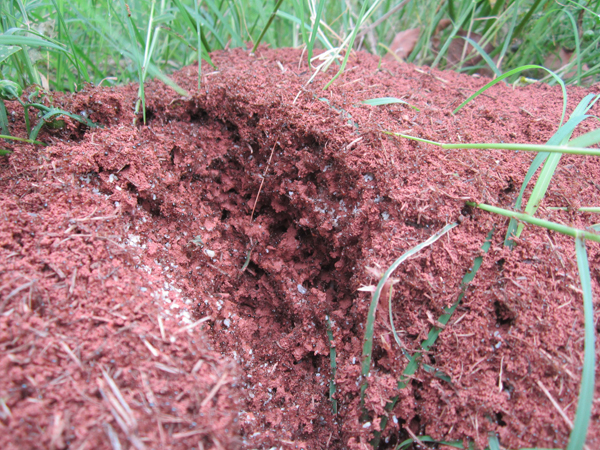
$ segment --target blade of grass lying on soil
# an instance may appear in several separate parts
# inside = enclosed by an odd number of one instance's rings
[[[577,409],[576,411],[573,429],[570,436],[567,450],[581,450],[585,444],[591,413],[594,394],[595,374],[595,355],[594,316],[590,272],[584,238],[583,234],[577,234],[575,241],[577,261],[583,295],[584,317],[584,361]]]
[[[400,103],[409,105],[406,101],[392,97],[383,97],[381,98],[377,98],[369,99],[361,101],[361,103],[368,105],[374,106],[378,106],[392,104]]]
[[[560,125],[562,125],[566,114],[567,98],[566,86],[560,77],[550,70],[538,65],[525,65],[512,70],[505,73],[494,80],[491,81],[468,98],[451,113],[455,114],[471,101],[484,92],[499,82],[511,76],[526,70],[533,69],[541,69],[547,71],[561,86],[563,97],[563,105]]]
[[[391,97],[383,97],[379,98],[376,98],[364,100],[360,103],[373,106],[380,106],[384,105],[401,103],[407,105],[417,111],[421,111],[416,107],[411,105],[407,102],[403,100],[397,98]]]
[[[329,390],[329,397],[332,404],[332,410],[334,415],[337,414],[337,400],[333,397],[336,391],[335,378],[337,369],[336,356],[336,349],[334,344],[334,340],[331,320],[329,316],[326,316],[327,328],[327,334],[329,343],[330,353],[330,358],[331,376]]]
[[[466,202],[467,205],[500,215],[518,220],[541,227],[574,237],[581,236],[596,242],[600,242],[600,234],[593,233],[589,231],[578,229],[561,224],[530,216],[530,215],[509,210],[481,203],[479,204],[472,202]]]
[[[369,375],[372,359],[373,339],[375,319],[375,314],[380,296],[392,273],[408,258],[433,243],[453,228],[459,224],[455,222],[446,226],[425,241],[410,249],[397,259],[386,271],[381,278],[373,295],[368,314],[365,334],[363,346],[361,370],[362,383],[361,390],[361,405],[364,405],[364,397],[367,386],[367,379]]]
[[[443,325],[447,324],[458,306],[466,294],[467,289],[481,266],[483,260],[483,256],[479,256],[474,259],[473,265],[462,278],[461,283],[459,296],[454,304],[449,308],[445,309],[445,313],[440,316],[438,322]],[[422,353],[418,352],[410,358],[409,362],[398,381],[397,388],[400,390],[405,388],[410,384],[411,377],[417,370],[419,366]],[[440,327],[432,327],[428,334],[428,337],[421,344],[422,351],[427,352],[434,344],[441,331]],[[387,424],[389,418],[387,415],[381,417],[380,427],[381,431],[374,432],[374,439],[370,442],[374,449],[378,447],[381,435]],[[488,234],[482,248],[482,253],[487,253],[491,246],[491,242],[495,227]],[[385,410],[389,413],[393,410],[399,398],[398,394],[390,400],[385,406]]]
[[[596,156],[600,156],[600,149],[596,148],[589,148],[578,146],[571,146],[571,144],[576,144],[575,140],[571,141],[568,146],[550,145],[522,144],[498,143],[484,143],[462,144],[447,144],[393,132],[383,131],[383,133],[405,138],[438,146],[447,149],[477,149],[481,150],[490,149],[498,149],[518,151],[538,152],[559,153],[564,153]],[[598,132],[600,138],[600,129],[590,133]]]

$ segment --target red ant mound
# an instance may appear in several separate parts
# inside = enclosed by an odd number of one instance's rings
[[[39,134],[48,147],[11,142],[4,145],[14,153],[0,158],[0,437],[2,448],[97,449],[135,448],[206,449],[245,448],[366,449],[377,436],[382,450],[417,435],[485,447],[492,432],[504,447],[566,447],[577,403],[583,357],[583,306],[572,238],[527,225],[513,252],[503,246],[507,219],[465,206],[467,199],[511,209],[533,155],[496,150],[447,150],[385,134],[386,130],[444,142],[546,142],[558,127],[562,105],[561,89],[542,85],[519,88],[498,84],[453,116],[451,112],[486,80],[387,62],[359,52],[342,75],[327,92],[321,89],[332,74],[318,75],[314,83],[299,50],[260,50],[254,57],[240,49],[211,55],[216,67],[204,66],[199,93],[197,67],[184,68],[172,78],[192,94],[183,98],[157,81],[146,85],[146,124],[133,114],[137,87],[87,88],[75,95],[56,96],[64,109],[85,115],[105,127],[89,129],[67,119],[65,129]],[[580,228],[590,226],[595,216],[575,209],[600,204],[600,167],[597,158],[564,155],[538,216]],[[393,295],[381,300],[376,313],[371,369],[367,380],[361,378],[362,349],[371,294],[357,289],[378,283],[376,275],[404,253],[453,221],[460,225],[406,261],[395,271]],[[447,325],[437,321],[461,294],[461,281],[479,255],[484,262]],[[587,242],[596,310],[600,296],[600,246]],[[600,406],[595,399],[587,445],[600,447]],[[421,352],[419,369],[399,391],[398,382],[411,356]],[[22,109],[8,102],[12,134],[24,136]],[[396,96],[410,103],[371,107],[361,100]],[[426,353],[421,351],[421,342],[437,327],[440,337]],[[569,88],[568,113],[588,92]],[[491,246],[486,254],[480,249],[492,229]],[[590,132],[592,123],[584,122],[576,133]],[[332,377],[331,348],[335,349],[335,373]],[[385,406],[396,396],[394,409]]]

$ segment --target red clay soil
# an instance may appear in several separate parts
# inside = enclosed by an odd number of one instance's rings
[[[197,92],[197,68],[189,66],[173,76],[191,95],[183,98],[157,81],[147,84],[147,125],[133,115],[137,87],[87,88],[75,95],[56,96],[54,104],[89,117],[105,127],[88,129],[68,118],[65,129],[40,134],[47,147],[10,142],[3,145],[15,153],[0,158],[0,448],[7,449],[234,449],[239,448],[368,449],[384,414],[388,417],[379,448],[390,449],[413,435],[486,447],[489,433],[496,433],[503,448],[565,448],[577,404],[583,357],[583,309],[573,238],[527,225],[513,252],[503,246],[506,219],[466,206],[466,199],[511,209],[534,154],[503,151],[448,150],[383,134],[384,129],[442,142],[546,142],[559,126],[562,98],[560,88],[537,84],[519,88],[498,84],[454,116],[450,112],[487,80],[388,62],[360,52],[330,89],[322,91],[332,72],[305,86],[311,74],[299,50],[261,50],[255,57],[240,49],[212,54],[216,68],[204,66],[201,91]],[[387,297],[377,308],[372,368],[367,381],[360,378],[362,347],[371,294],[357,289],[379,282],[374,272],[385,270],[400,255],[455,220],[461,224],[404,263],[396,270],[392,312],[399,339],[409,354],[414,354],[444,311],[458,299],[461,282],[494,226],[492,245],[459,306],[405,389],[397,390],[398,379],[409,361],[391,334]],[[563,156],[538,216],[584,229],[599,220],[596,215],[574,212],[578,207],[600,205],[600,165],[595,157]],[[596,312],[600,310],[600,245],[587,242]],[[600,448],[600,383],[597,383],[587,447]],[[336,351],[336,412],[329,398],[330,372],[329,317]],[[25,136],[21,108],[8,101],[12,133]],[[420,110],[402,104],[374,107],[359,102],[376,97],[400,97]],[[589,91],[569,87],[568,113]],[[393,396],[400,396],[391,414],[384,407]],[[594,124],[587,119],[575,133],[589,132]],[[359,389],[368,383],[363,410]],[[567,206],[567,211],[550,210],[549,206]]]

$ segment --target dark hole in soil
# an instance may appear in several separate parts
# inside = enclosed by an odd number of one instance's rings
[[[496,315],[497,321],[501,326],[512,325],[516,317],[515,312],[510,309],[507,305],[498,301],[494,301],[494,310]]]
[[[161,214],[160,209],[160,205],[157,201],[151,200],[148,199],[140,196],[138,196],[137,201],[137,203],[153,216],[158,218]]]
[[[506,426],[506,422],[503,419],[503,415],[501,412],[497,412],[495,413],[496,417],[496,423],[501,426]]]
[[[473,212],[473,208],[471,206],[467,205],[465,205],[461,210],[461,212],[462,216],[467,217],[471,216]]]

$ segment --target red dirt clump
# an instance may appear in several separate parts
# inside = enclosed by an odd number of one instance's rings
[[[182,98],[157,81],[146,86],[147,125],[133,115],[136,87],[87,88],[74,96],[56,96],[63,108],[86,114],[105,128],[87,129],[68,121],[67,129],[39,136],[49,147],[7,143],[13,154],[0,159],[0,420],[2,448],[117,448],[117,444],[131,448],[368,448],[390,398],[400,396],[382,436],[380,448],[390,448],[414,434],[487,445],[488,433],[496,433],[503,447],[566,447],[570,428],[547,395],[551,395],[571,421],[574,416],[583,360],[583,311],[572,238],[528,226],[512,252],[502,246],[507,221],[464,205],[468,199],[511,209],[533,155],[503,151],[446,150],[381,133],[387,130],[445,142],[545,142],[556,130],[561,110],[561,89],[540,85],[518,88],[498,84],[454,116],[451,111],[486,82],[480,78],[388,63],[360,52],[330,90],[320,90],[330,73],[305,86],[311,74],[297,50],[263,50],[253,57],[241,49],[212,54],[217,70],[203,66],[202,89],[197,93],[197,67],[187,67],[173,76],[192,95]],[[456,312],[422,362],[435,370],[418,370],[405,389],[397,391],[397,381],[408,362],[392,336],[387,300],[378,305],[372,366],[363,411],[360,402],[362,340],[371,296],[357,288],[378,282],[368,267],[383,271],[404,252],[455,220],[460,226],[398,267],[392,305],[395,327],[406,350],[413,355],[445,309],[457,300],[463,275],[470,269],[489,231],[495,227],[491,248]],[[599,205],[600,167],[594,157],[564,156],[538,215],[583,229],[594,221],[592,215],[573,212],[579,206]],[[330,318],[337,357],[336,387],[337,415],[328,397],[331,372],[326,318]],[[600,247],[587,243],[597,311],[600,292]],[[596,399],[587,443],[591,449],[600,446],[600,408]],[[401,97],[420,111],[403,104],[375,107],[359,103],[367,98]],[[570,87],[569,113],[588,92]],[[11,123],[14,134],[24,134],[22,120]],[[569,206],[569,211],[548,210],[547,206]],[[591,130],[585,121],[576,133]]]

